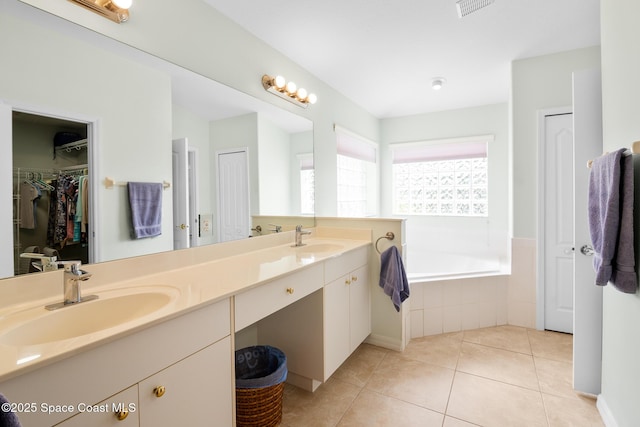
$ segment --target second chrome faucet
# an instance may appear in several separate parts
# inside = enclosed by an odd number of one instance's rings
[[[311,234],[311,231],[306,230],[302,230],[302,225],[297,225],[295,229],[295,241],[293,246],[296,247],[302,246],[306,245],[302,242],[302,236]]]

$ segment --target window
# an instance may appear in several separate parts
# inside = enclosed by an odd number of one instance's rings
[[[301,214],[313,214],[315,209],[314,205],[315,195],[315,179],[313,157],[312,152],[307,154],[299,154],[298,158],[300,165],[300,210]]]
[[[393,213],[399,215],[470,216],[488,217],[488,169],[487,146],[492,137],[484,137],[458,139],[433,143],[392,144],[391,148],[393,157]]]
[[[335,126],[337,141],[337,215],[343,217],[356,217],[373,216],[377,214],[378,195],[377,174],[377,144],[337,126]]]

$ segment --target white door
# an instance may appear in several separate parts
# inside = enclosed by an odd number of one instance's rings
[[[200,229],[198,213],[199,213],[198,187],[197,170],[197,160],[198,156],[197,149],[193,147],[188,147],[188,189],[189,193],[188,197],[189,201],[189,217],[190,215],[189,232],[190,237],[189,241],[190,247],[194,247],[199,246],[199,229]]]
[[[251,231],[249,207],[249,195],[247,151],[242,149],[237,151],[217,153],[218,195],[218,212],[219,234],[221,242],[249,237]]]
[[[14,275],[14,261],[13,214],[13,210],[8,206],[13,206],[12,175],[12,111],[11,106],[4,104],[0,101],[0,143],[3,153],[0,157],[0,199],[4,208],[0,210],[0,234],[2,243],[0,245],[0,278],[9,277]]]
[[[189,247],[189,187],[188,164],[188,144],[186,138],[173,140],[172,156],[173,170],[173,223],[174,249],[181,249]]]
[[[573,339],[574,351],[574,389],[594,395],[600,394],[601,380],[602,323],[602,288],[595,285],[595,275],[592,264],[593,258],[583,253],[582,247],[591,245],[588,223],[587,207],[588,203],[588,182],[589,170],[586,166],[587,161],[601,155],[603,145],[601,79],[600,70],[586,70],[574,73],[574,101],[575,167],[575,239],[574,308],[574,335]]]
[[[545,115],[545,174],[544,181],[545,215],[544,240],[544,329],[573,333],[573,250],[574,246],[573,169],[573,119],[572,114]]]

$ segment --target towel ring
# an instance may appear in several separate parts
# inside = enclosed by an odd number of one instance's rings
[[[381,239],[383,239],[394,240],[395,236],[393,232],[388,232],[383,236],[379,237],[376,241],[375,246],[375,248],[379,255],[380,253],[381,255],[380,249],[379,251],[378,244]]]

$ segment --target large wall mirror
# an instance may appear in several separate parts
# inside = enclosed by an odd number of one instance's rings
[[[11,254],[14,262],[0,269],[1,278],[34,270],[33,259],[20,258],[21,253],[49,248],[64,258],[81,258],[86,262],[100,262],[259,235],[254,229],[257,218],[281,216],[307,218],[306,225],[313,219],[313,122],[197,74],[21,3],[5,2],[1,8],[0,51],[7,65],[0,74],[0,108],[0,124],[11,127],[12,133],[0,132],[0,142],[6,154],[10,146],[12,156],[4,156],[0,168],[13,186],[0,187],[3,206],[14,205],[12,222],[13,248],[3,248],[0,255]],[[126,181],[170,182],[163,196],[161,237],[132,240]],[[87,177],[88,201],[81,225],[68,228],[64,247],[60,247],[60,240],[52,240],[50,225],[55,188],[64,175],[78,181]],[[24,197],[28,197],[33,211],[16,210],[20,204],[22,183]],[[107,178],[113,179],[114,186],[106,186]],[[265,221],[263,235],[270,228]]]

